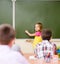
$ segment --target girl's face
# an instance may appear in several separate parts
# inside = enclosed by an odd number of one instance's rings
[[[40,31],[40,27],[37,23],[35,26],[35,31]]]

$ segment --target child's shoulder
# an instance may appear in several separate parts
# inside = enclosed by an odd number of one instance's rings
[[[54,42],[49,42],[53,45],[56,45],[56,43]]]
[[[19,46],[15,44],[14,44],[11,49],[15,51],[20,51],[21,47],[20,49],[20,46]]]
[[[53,41],[52,44],[53,46],[57,46],[56,45]]]

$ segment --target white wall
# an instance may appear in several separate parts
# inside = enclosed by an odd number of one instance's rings
[[[16,45],[20,46],[22,51],[22,52],[27,53],[33,53],[33,51],[32,44],[25,41],[28,39],[16,39],[15,41]],[[60,46],[60,39],[52,39],[51,41],[53,42],[58,46]]]

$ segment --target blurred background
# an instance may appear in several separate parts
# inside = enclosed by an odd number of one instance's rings
[[[48,28],[52,30],[53,32],[53,38],[60,38],[60,34],[59,36],[60,32],[60,0],[16,0],[16,27],[15,25],[16,29],[15,27],[16,31],[16,37],[19,38],[31,38],[25,34],[25,30],[27,29],[28,30],[32,33],[34,32],[34,27],[35,23],[39,22],[43,23],[44,28]],[[12,25],[12,1],[10,0],[0,0],[0,24],[4,23],[8,23]]]

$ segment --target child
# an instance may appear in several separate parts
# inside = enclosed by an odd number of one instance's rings
[[[13,27],[8,24],[4,24],[0,25],[0,64],[31,64],[29,63],[28,62],[24,57],[25,56],[22,56],[19,52],[15,51],[14,52],[11,48],[15,41],[15,30],[12,28]]]
[[[35,33],[31,34],[31,32],[30,34],[28,30],[25,31],[27,35],[28,34],[30,36],[35,36],[33,43],[32,44],[34,49],[38,43],[42,41],[41,36],[42,27],[42,23],[36,23],[35,26]]]
[[[37,58],[43,58],[47,61],[45,62],[49,62],[52,57],[53,57],[55,50],[53,48],[56,46],[54,45],[50,42],[50,40],[52,36],[52,32],[50,30],[46,29],[44,30],[43,30],[41,35],[42,39],[42,42],[39,44],[37,44],[35,51]]]

